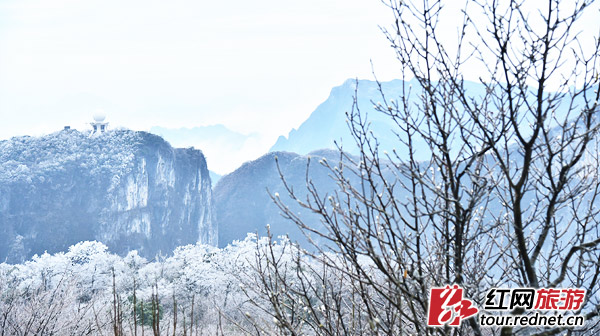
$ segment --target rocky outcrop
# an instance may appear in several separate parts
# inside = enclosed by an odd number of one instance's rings
[[[35,254],[60,251],[82,240],[97,240],[103,242],[114,252],[123,254],[136,248],[143,256],[151,258],[159,253],[168,254],[177,246],[197,242],[217,244],[217,228],[213,218],[211,184],[205,158],[201,151],[193,149],[175,149],[160,137],[148,133],[125,130],[116,130],[94,135],[73,130],[66,130],[42,137],[17,137],[0,143],[0,261],[19,262]]]

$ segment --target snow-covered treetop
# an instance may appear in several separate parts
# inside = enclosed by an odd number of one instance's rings
[[[81,132],[74,130],[65,130],[40,137],[32,137],[28,136],[14,137],[9,140],[0,141],[0,159],[3,163],[0,167],[0,183],[23,182],[31,182],[35,178],[44,183],[44,179],[57,173],[64,172],[67,168],[90,172],[88,174],[95,175],[103,170],[111,175],[122,175],[133,167],[135,149],[148,140],[149,133],[126,130],[114,130],[105,132],[98,136],[90,137],[90,132]],[[169,146],[166,142],[158,137],[163,144]]]

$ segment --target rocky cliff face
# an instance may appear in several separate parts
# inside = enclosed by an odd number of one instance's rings
[[[107,244],[112,251],[122,254],[137,248],[141,255],[151,258],[158,253],[169,254],[176,246],[197,242],[217,244],[217,228],[213,220],[211,183],[205,159],[201,151],[193,149],[174,149],[160,137],[148,133],[118,130],[93,136],[73,130],[66,130],[39,138],[20,137],[0,142],[0,261],[18,262],[35,254],[60,251],[82,240],[97,240]]]

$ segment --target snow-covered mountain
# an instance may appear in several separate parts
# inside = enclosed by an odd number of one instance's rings
[[[65,130],[42,137],[16,137],[0,143],[0,261],[19,262],[35,254],[60,251],[82,240],[97,240],[106,244],[112,252],[123,254],[136,248],[141,255],[151,258],[158,253],[170,253],[176,246],[197,242],[216,244],[217,228],[213,218],[211,184],[205,158],[200,150],[172,148],[164,139],[148,133],[125,130],[116,130],[91,136],[74,130]]]

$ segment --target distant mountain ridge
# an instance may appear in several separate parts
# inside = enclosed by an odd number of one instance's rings
[[[160,137],[144,132],[116,130],[92,136],[75,130],[66,130],[41,137],[17,137],[0,142],[0,254],[1,261],[18,262],[35,254],[60,251],[82,240],[97,240],[106,244],[113,252],[122,254],[134,249],[150,259],[158,253],[169,254],[176,246],[198,242],[216,244],[217,230],[213,217],[211,181],[204,156],[199,149],[174,149]]]
[[[332,89],[328,98],[314,110],[308,118],[296,129],[292,129],[287,136],[280,136],[269,151],[286,151],[305,155],[315,150],[326,148],[331,149],[337,149],[336,143],[343,146],[344,151],[354,154],[358,154],[358,147],[348,127],[346,112],[352,111],[355,94],[358,107],[363,117],[367,117],[370,123],[369,128],[378,141],[380,152],[392,152],[395,148],[400,156],[404,158],[407,154],[406,148],[400,144],[398,136],[394,131],[400,129],[388,115],[377,111],[374,106],[384,102],[379,86],[385,95],[386,102],[391,105],[392,100],[397,103],[402,97],[406,97],[409,109],[415,110],[422,107],[423,103],[421,99],[422,88],[418,80],[414,79],[407,81],[397,79],[379,83],[369,80],[358,80],[348,79],[343,84]],[[462,85],[467,97],[484,97],[488,89],[481,82],[463,81]],[[417,160],[429,160],[428,146],[416,136],[413,140],[413,146],[418,149],[415,154]],[[569,102],[554,106],[554,113],[558,119],[564,118],[569,110]],[[581,107],[585,105],[583,95],[578,95],[573,102],[573,106]],[[535,87],[529,87],[530,99],[535,100]],[[462,104],[456,104],[455,108],[462,109]],[[553,123],[549,127],[557,127],[559,124]],[[587,95],[592,96],[593,87]]]
[[[293,129],[287,136],[280,136],[270,151],[288,151],[304,155],[321,148],[336,149],[335,141],[347,151],[356,153],[357,149],[348,127],[345,112],[351,112],[355,91],[358,95],[358,106],[362,112],[368,112],[372,128],[381,142],[382,148],[389,149],[395,147],[396,136],[390,131],[389,118],[380,113],[374,111],[372,102],[381,101],[381,96],[376,82],[368,80],[358,80],[358,87],[356,80],[348,79],[341,85],[333,88],[328,98],[321,104],[312,113],[297,129]],[[402,92],[403,80],[392,80],[392,81],[381,83],[387,97],[396,99]]]

